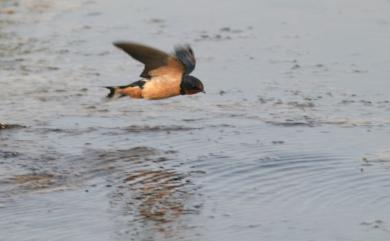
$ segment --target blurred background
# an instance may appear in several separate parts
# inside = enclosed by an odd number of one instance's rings
[[[306,0],[232,1],[157,1],[125,0],[105,1],[0,0],[0,240],[232,240],[285,240],[308,241],[319,240],[362,241],[386,240],[390,235],[390,215],[386,211],[390,205],[390,147],[388,142],[390,133],[390,57],[388,48],[390,35],[390,1],[332,0],[315,2]],[[139,42],[170,52],[175,44],[186,43],[192,45],[198,63],[193,74],[203,81],[207,94],[177,97],[159,101],[132,100],[125,98],[107,102],[104,86],[123,85],[138,80],[143,66],[112,45],[118,39]]]

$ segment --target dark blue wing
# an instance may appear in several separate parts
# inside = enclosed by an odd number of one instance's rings
[[[187,75],[192,72],[195,68],[196,62],[194,54],[190,46],[188,45],[179,45],[175,47],[175,56],[184,66],[184,73]]]

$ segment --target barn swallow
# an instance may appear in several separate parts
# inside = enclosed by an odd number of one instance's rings
[[[115,42],[114,45],[125,52],[136,60],[144,64],[144,68],[140,76],[143,78],[128,85],[122,86],[107,87],[110,91],[108,98],[128,96],[132,98],[140,98],[153,100],[166,98],[181,95],[191,95],[201,92],[205,93],[203,85],[201,81],[193,76],[189,75],[194,69],[196,62],[193,51],[189,45],[185,45],[175,46],[173,54],[169,54],[154,48],[140,44],[131,42]]]

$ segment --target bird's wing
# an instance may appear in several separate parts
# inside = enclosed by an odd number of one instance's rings
[[[185,71],[185,66],[176,57],[154,48],[146,46],[141,44],[130,42],[115,42],[114,45],[124,51],[132,57],[137,60],[141,62],[145,65],[144,69],[140,76],[149,79],[153,77],[165,75],[174,77],[181,76]]]
[[[177,45],[175,48],[175,52],[174,54],[179,61],[183,64],[185,74],[189,74],[190,73],[194,70],[196,63],[196,61],[193,50],[192,49],[189,45]]]

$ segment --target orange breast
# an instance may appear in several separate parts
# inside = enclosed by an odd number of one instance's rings
[[[160,77],[155,77],[150,80],[146,82],[143,88],[142,93],[143,98],[148,99],[161,99],[170,97],[180,95],[180,87],[181,77],[177,76],[176,75],[174,79],[170,76],[158,76]]]

